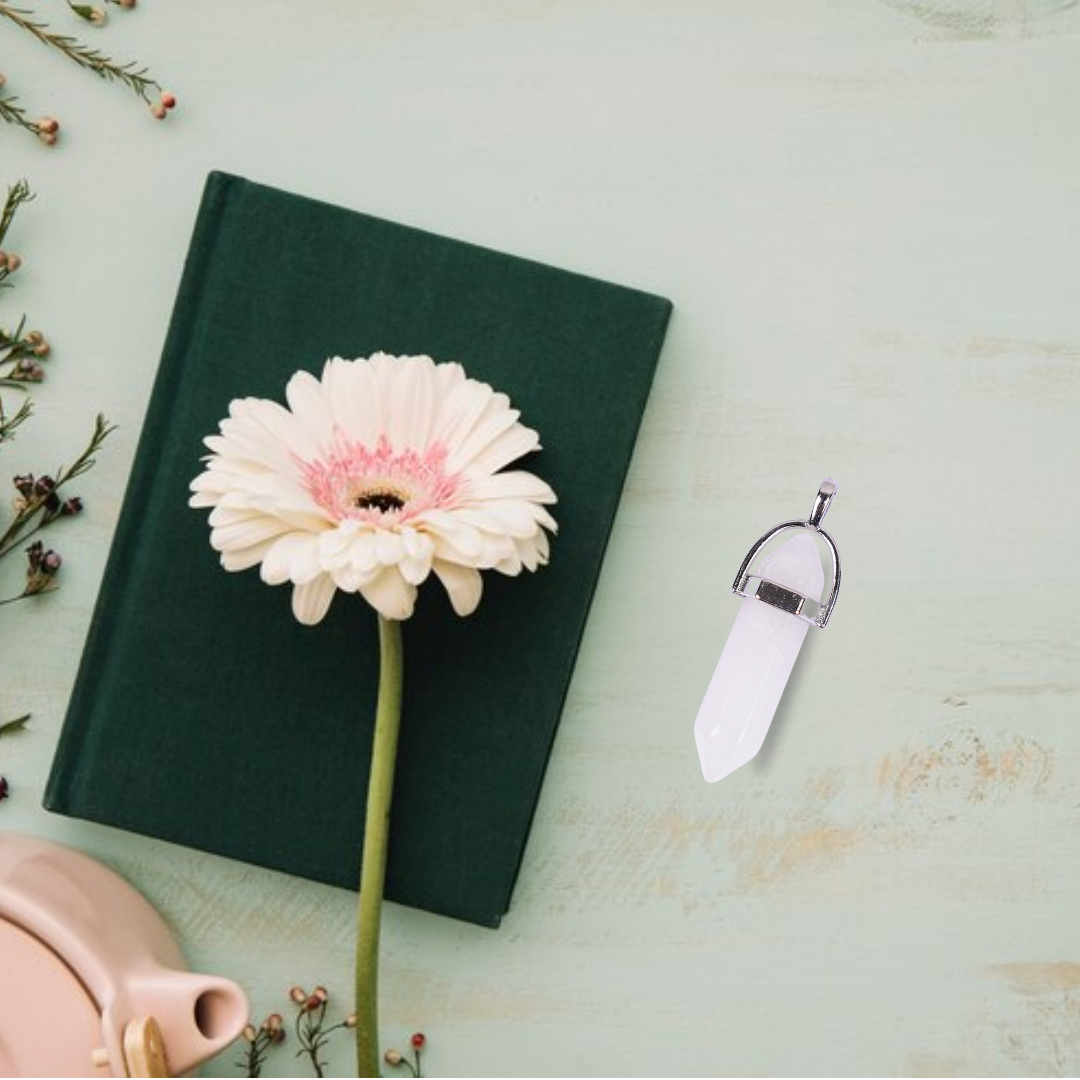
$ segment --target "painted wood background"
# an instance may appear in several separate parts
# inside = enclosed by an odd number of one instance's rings
[[[33,710],[32,729],[0,746],[13,791],[0,825],[72,842],[118,869],[160,905],[196,966],[239,979],[260,1016],[283,1005],[288,984],[319,982],[348,995],[353,901],[346,893],[43,813],[38,803],[117,513],[205,172],[214,167],[669,295],[677,307],[510,917],[496,933],[393,907],[387,909],[384,1014],[388,1043],[427,1030],[432,1075],[1075,1074],[1080,1070],[1080,570],[1073,549],[1080,526],[1080,7],[1075,0],[347,0],[145,3],[94,41],[152,64],[182,101],[161,131],[129,102],[0,25],[0,66],[27,103],[64,121],[63,146],[50,153],[12,130],[0,131],[0,181],[27,175],[40,193],[11,239],[27,260],[5,314],[26,309],[56,343],[35,421],[4,454],[4,475],[72,458],[99,408],[122,426],[82,488],[89,512],[52,537],[66,557],[62,591],[44,603],[3,607],[3,710]],[[717,786],[700,779],[692,721],[737,608],[728,585],[748,545],[770,524],[806,512],[824,474],[841,482],[828,522],[844,557],[845,585],[830,629],[810,637],[762,755]],[[288,274],[291,252],[267,251]],[[209,1073],[236,1074],[226,1056]]]

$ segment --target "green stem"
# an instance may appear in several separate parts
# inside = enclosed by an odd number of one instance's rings
[[[393,782],[402,707],[403,657],[401,624],[379,615],[380,667],[377,709],[372,747],[358,906],[358,932],[356,958],[356,1040],[358,1077],[379,1077],[378,984],[379,941]]]

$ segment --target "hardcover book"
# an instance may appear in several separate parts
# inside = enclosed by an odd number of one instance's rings
[[[235,397],[283,398],[286,381],[299,368],[318,372],[328,356],[362,357],[381,350],[460,362],[468,374],[505,392],[542,439],[543,450],[521,464],[550,482],[559,497],[550,566],[514,579],[490,573],[476,614],[456,617],[441,587],[429,582],[404,628],[406,679],[386,886],[389,900],[495,927],[508,907],[672,305],[658,297],[214,173],[207,183],[152,397],[45,798],[47,808],[329,883],[356,888],[378,670],[376,614],[358,596],[339,594],[322,624],[305,628],[290,613],[290,589],[264,586],[256,572],[224,573],[210,544],[205,514],[188,508],[189,487],[211,434]]]

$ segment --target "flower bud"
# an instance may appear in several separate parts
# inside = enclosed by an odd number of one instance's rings
[[[323,1003],[314,993],[307,998],[302,1007],[304,1012],[312,1012],[319,1008]]]
[[[61,504],[59,512],[63,516],[74,516],[82,512],[83,508],[83,504],[81,498],[77,496],[72,496]]]
[[[56,135],[60,126],[57,120],[50,116],[45,116],[38,121],[36,126],[39,133]]]
[[[44,144],[48,146],[52,146],[56,144],[57,140],[57,135],[54,133],[39,132],[38,135],[39,140]]]
[[[14,273],[22,266],[22,260],[20,256],[9,252],[6,257],[6,268],[9,273]]]
[[[387,1049],[384,1054],[384,1061],[391,1066],[397,1066],[401,1064],[403,1060],[403,1056],[400,1051],[393,1049]]]
[[[164,104],[159,101],[152,106],[151,107],[151,112],[155,119],[162,120],[166,118],[168,110]]]
[[[51,352],[51,347],[49,343],[43,340],[34,347],[33,351],[35,356],[42,358],[48,356]]]
[[[28,332],[25,339],[28,344],[35,346],[42,344],[44,341],[44,337],[41,331],[37,330]]]
[[[62,557],[56,552],[50,549],[46,551],[41,561],[41,570],[48,576],[53,576],[60,570],[62,563]]]
[[[34,482],[33,489],[33,493],[39,497],[46,496],[54,492],[56,486],[56,482],[51,476],[43,475]]]
[[[106,20],[105,12],[101,9],[92,5],[79,3],[72,3],[69,1],[69,5],[72,11],[81,18],[90,23],[99,26],[104,24]]]
[[[167,91],[163,91],[160,97],[160,101],[166,110],[171,110],[176,107],[177,101],[176,96],[172,93]]]
[[[313,990],[313,996],[317,998],[321,1002],[326,1002],[329,996],[326,988],[320,985]]]
[[[297,1004],[300,1004],[306,1001],[307,997],[306,991],[297,985],[293,985],[289,991],[289,996],[292,1001]]]
[[[282,1029],[284,1021],[282,1016],[277,1013],[271,1013],[265,1020],[262,1025],[264,1030],[272,1034]]]
[[[413,1048],[417,1050],[423,1049],[426,1043],[426,1038],[424,1034],[420,1032],[416,1032],[411,1037],[410,1041]]]
[[[28,574],[36,573],[40,568],[44,552],[44,545],[39,539],[28,546],[25,550],[28,562]]]
[[[39,363],[27,357],[23,357],[18,362],[10,377],[18,381],[39,382],[44,379],[44,370]]]
[[[16,475],[13,479],[13,483],[16,489],[23,497],[27,498],[33,494],[35,486],[35,477],[31,474]]]
[[[355,1029],[359,1020],[355,1013],[349,1015],[344,1022],[345,1027],[349,1029]]]
[[[242,1036],[245,1041],[253,1044],[257,1036],[256,1028],[250,1023],[243,1027]]]

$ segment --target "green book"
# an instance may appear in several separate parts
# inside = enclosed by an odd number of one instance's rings
[[[461,362],[468,374],[507,393],[544,448],[519,464],[550,482],[559,497],[550,566],[514,579],[488,573],[478,612],[459,619],[435,580],[422,587],[415,615],[404,626],[406,683],[387,872],[388,899],[492,927],[507,911],[670,312],[668,300],[215,173],[207,183],[144,428],[45,797],[47,808],[329,883],[356,888],[378,672],[377,616],[358,596],[339,594],[318,627],[300,626],[290,611],[291,588],[263,585],[256,570],[227,574],[210,546],[206,514],[188,508],[189,485],[231,399],[250,395],[283,401],[286,381],[299,368],[318,372],[328,356],[362,357],[380,351]]]

